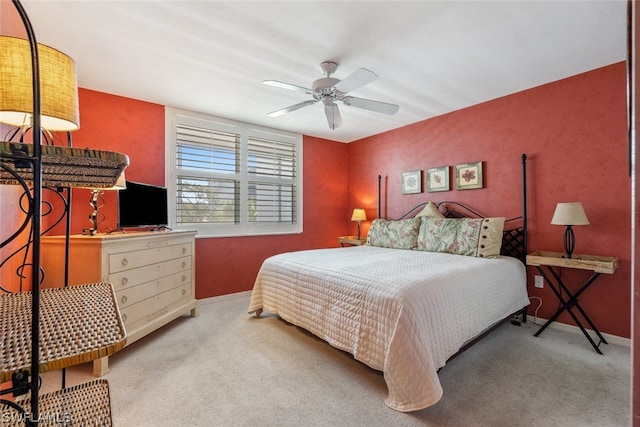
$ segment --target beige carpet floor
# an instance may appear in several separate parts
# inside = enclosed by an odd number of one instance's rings
[[[110,372],[104,377],[109,379],[114,426],[509,426],[629,426],[630,349],[620,345],[603,345],[604,356],[596,354],[582,335],[551,328],[537,338],[532,336],[538,327],[529,323],[521,327],[505,324],[443,368],[439,374],[445,395],[435,406],[412,413],[400,413],[385,407],[386,386],[381,373],[373,370],[311,335],[273,316],[257,319],[247,314],[248,293],[201,301],[199,318],[183,317],[119,352],[110,359]],[[67,369],[67,385],[92,380],[90,364]],[[61,374],[54,372],[44,374],[43,391],[59,388]]]

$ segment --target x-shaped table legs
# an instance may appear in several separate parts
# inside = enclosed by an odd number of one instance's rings
[[[551,280],[549,276],[539,264],[536,267],[556,296],[562,305],[557,311],[533,336],[537,337],[552,323],[557,320],[560,314],[566,310],[571,316],[577,325],[598,354],[603,354],[599,348],[601,343],[609,344],[605,339],[583,309],[578,302],[578,297],[600,276],[600,272],[594,272],[592,276],[582,285],[578,291],[572,294],[562,280],[559,274],[554,268],[547,266],[547,270],[555,280],[555,282]],[[584,319],[600,340],[597,345],[574,312],[572,308],[576,308]]]

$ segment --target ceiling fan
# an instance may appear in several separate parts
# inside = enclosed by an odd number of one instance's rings
[[[367,69],[361,68],[342,80],[331,77],[338,67],[337,63],[329,61],[320,63],[320,68],[325,77],[313,81],[311,89],[291,84],[273,80],[264,80],[264,84],[305,93],[312,96],[312,99],[269,113],[269,117],[276,117],[322,101],[324,105],[326,117],[330,128],[334,129],[342,125],[342,119],[336,101],[341,101],[346,105],[391,115],[396,113],[400,109],[398,105],[356,97],[347,96],[348,93],[365,85],[377,79],[378,75]]]

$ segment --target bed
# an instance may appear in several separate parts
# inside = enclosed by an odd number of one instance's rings
[[[421,204],[418,216],[408,215],[393,221],[380,218],[373,220],[365,246],[309,250],[279,254],[266,259],[259,270],[251,295],[248,311],[259,316],[266,311],[308,331],[374,369],[382,371],[388,390],[386,405],[395,410],[406,412],[426,408],[439,401],[443,394],[437,372],[449,360],[502,322],[524,315],[528,301],[524,260],[526,252],[526,156],[522,155],[523,216],[507,220],[497,217],[485,218],[460,204],[448,202]],[[453,238],[442,238],[445,227],[454,227]]]

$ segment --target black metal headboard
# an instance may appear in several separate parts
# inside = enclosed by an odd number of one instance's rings
[[[527,155],[523,153],[521,157],[522,177],[521,184],[522,212],[521,216],[510,218],[505,220],[505,227],[502,241],[501,254],[519,259],[526,264],[527,244],[527,180],[526,171]],[[465,205],[458,202],[448,201],[443,201],[436,204],[439,211],[449,218],[483,218],[483,215]],[[398,219],[409,218],[416,214],[430,202],[426,201],[416,205]],[[378,217],[381,218],[381,177],[379,174],[378,179]]]

